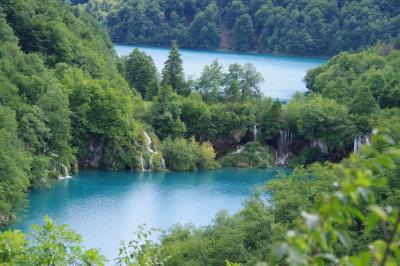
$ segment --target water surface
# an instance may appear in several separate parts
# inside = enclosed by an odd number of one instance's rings
[[[181,52],[184,65],[185,75],[197,78],[201,75],[201,72],[205,65],[210,65],[216,58],[223,67],[226,72],[229,65],[235,63],[244,64],[249,62],[255,65],[257,69],[263,76],[265,80],[261,86],[261,90],[264,95],[283,100],[287,100],[291,98],[296,91],[305,92],[306,88],[303,80],[307,70],[322,65],[328,59],[306,57],[286,56],[279,56],[244,53],[205,51],[197,50],[182,49]],[[150,55],[153,59],[160,73],[167,58],[169,49],[142,46],[122,45],[115,45],[114,47],[118,55],[128,55],[134,48],[138,48]]]
[[[30,207],[22,215],[21,220],[14,227],[26,232],[30,231],[30,224],[41,224],[43,215],[47,214],[58,223],[65,223],[81,234],[86,246],[101,248],[103,254],[110,260],[117,256],[118,248],[121,240],[129,240],[137,229],[138,225],[146,224],[150,227],[166,229],[177,223],[183,224],[190,223],[201,226],[210,224],[215,215],[219,210],[224,209],[232,214],[240,209],[244,200],[249,197],[256,186],[261,185],[275,176],[279,170],[241,169],[221,169],[214,171],[153,173],[149,172],[142,173],[138,172],[82,171],[71,179],[60,181],[48,189],[35,190],[29,195]]]

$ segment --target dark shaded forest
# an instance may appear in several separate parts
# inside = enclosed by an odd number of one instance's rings
[[[118,43],[141,44],[161,46],[169,46],[172,40],[176,40],[181,47],[201,49],[217,49],[241,51],[256,51],[264,53],[310,55],[321,55],[328,56],[336,54],[342,51],[355,51],[382,42],[389,42],[398,36],[400,32],[400,3],[396,0],[254,0],[154,0],[150,1],[140,0],[88,0],[85,5],[86,10],[95,15],[107,28],[113,42]]]

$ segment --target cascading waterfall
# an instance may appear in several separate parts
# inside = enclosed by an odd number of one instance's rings
[[[280,131],[280,136],[278,142],[278,149],[276,162],[277,164],[282,166],[286,165],[286,162],[289,156],[292,152],[292,145],[293,137],[292,133],[289,128],[282,131]]]
[[[358,153],[363,146],[366,145],[370,145],[370,136],[367,134],[360,134],[356,136],[354,140],[354,149],[353,147],[354,153]]]
[[[155,154],[160,156],[160,165],[162,168],[166,168],[165,163],[165,161],[161,153],[156,150],[152,141],[150,137],[146,131],[144,131],[144,135],[146,143],[146,150],[149,152],[150,156],[148,163],[147,165],[143,157],[143,154],[141,154],[141,159],[140,157],[141,165],[141,170],[144,171],[149,171],[154,169],[154,165],[153,162]]]
[[[320,151],[323,153],[328,153],[328,148],[324,139],[320,138],[317,139],[312,141],[311,146],[314,147],[319,147]]]
[[[64,164],[60,163],[60,165],[61,175],[57,178],[60,180],[68,179],[72,177],[72,176],[69,175],[68,169]]]
[[[147,149],[150,153],[154,153],[154,150],[152,148],[152,141],[150,137],[146,131],[144,131],[144,135],[146,140],[146,147]]]

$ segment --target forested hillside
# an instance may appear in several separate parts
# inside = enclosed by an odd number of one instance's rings
[[[31,0],[5,0],[0,2],[0,173],[0,224],[7,224],[13,221],[15,212],[23,205],[26,193],[30,187],[47,185],[57,178],[62,178],[68,175],[68,170],[76,170],[78,166],[102,168],[140,168],[140,152],[146,153],[145,141],[143,134],[143,125],[137,119],[136,109],[141,105],[140,96],[137,101],[136,93],[116,70],[115,57],[106,33],[98,23],[84,11],[79,8],[61,4],[58,0],[45,1]],[[138,143],[133,142],[134,137]]]
[[[396,0],[241,0],[154,0],[150,1],[142,0],[87,0],[85,1],[71,1],[77,3],[86,3],[85,8],[96,16],[107,28],[113,42],[169,46],[172,40],[176,40],[181,47],[207,49],[227,49],[241,51],[257,51],[265,53],[276,53],[310,55],[332,55],[344,51],[357,50],[381,42],[390,41],[400,34],[400,3]]]

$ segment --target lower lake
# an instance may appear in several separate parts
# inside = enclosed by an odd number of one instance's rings
[[[31,229],[31,224],[42,224],[44,215],[48,215],[58,224],[67,224],[73,229],[82,235],[85,247],[93,247],[100,248],[102,253],[111,261],[117,256],[121,240],[131,240],[139,225],[146,224],[148,228],[156,228],[167,229],[177,223],[182,224],[192,223],[197,226],[202,226],[210,224],[218,211],[223,209],[232,214],[236,212],[241,208],[243,201],[251,196],[253,191],[275,177],[277,173],[285,170],[241,169],[224,168],[215,171],[175,172],[155,173],[151,172],[107,171],[82,171],[73,178],[57,182],[50,189],[40,189],[32,191],[29,196],[29,206],[20,216],[20,221],[12,227],[28,233]]]
[[[202,70],[205,65],[210,65],[216,58],[223,67],[226,72],[229,65],[236,63],[241,64],[252,63],[256,68],[264,77],[264,81],[260,88],[263,95],[282,100],[287,100],[291,98],[296,91],[304,92],[307,90],[303,81],[305,75],[308,70],[319,66],[325,63],[328,59],[320,58],[289,56],[281,56],[244,53],[209,51],[182,49],[181,52],[184,65],[184,70],[186,75],[191,77],[198,78],[201,74]],[[138,48],[152,57],[160,74],[164,63],[167,60],[169,49],[142,46],[122,45],[115,44],[114,47],[118,55],[128,55],[134,48]]]

